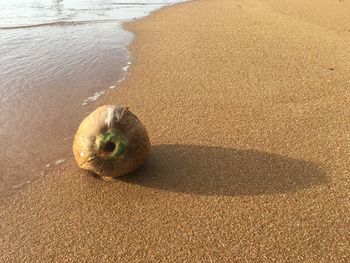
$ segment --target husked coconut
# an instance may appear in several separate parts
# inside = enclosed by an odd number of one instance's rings
[[[83,120],[78,129],[73,142],[73,151],[76,162],[81,168],[95,173],[101,176],[116,177],[125,175],[134,171],[142,165],[149,155],[151,147],[149,138],[146,129],[135,115],[126,108],[112,105],[106,105],[96,109]]]

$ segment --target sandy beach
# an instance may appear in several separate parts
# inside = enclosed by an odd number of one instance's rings
[[[20,193],[4,197],[0,203],[0,262],[293,262],[349,262],[350,258],[350,145],[349,141],[350,129],[350,34],[349,1],[283,1],[268,0],[264,1],[197,0],[161,9],[150,16],[124,25],[137,36],[130,47],[133,63],[129,75],[120,88],[102,100],[100,104],[118,104],[129,107],[140,119],[147,128],[153,146],[151,156],[144,166],[132,175],[111,181],[103,181],[79,169],[70,154],[62,165],[48,168],[47,174]]]

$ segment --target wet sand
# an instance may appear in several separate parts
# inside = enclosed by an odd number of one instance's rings
[[[255,1],[201,0],[162,9],[151,16],[125,25],[137,36],[131,47],[134,63],[129,77],[118,91],[101,103],[115,103],[127,106],[138,115],[147,128],[153,145],[152,156],[143,167],[134,174],[114,181],[102,181],[78,169],[71,156],[60,166],[51,168],[46,177],[34,183],[20,194],[3,199],[0,206],[1,224],[0,261],[23,261],[178,262],[348,262],[350,255],[348,234],[350,229],[349,188],[349,135],[350,33],[324,26],[292,8],[287,14],[278,11],[280,3]],[[329,12],[330,20],[340,24],[349,22],[345,16],[336,16]],[[346,12],[349,2],[334,2],[334,6],[342,3]],[[298,10],[307,8],[300,2]]]

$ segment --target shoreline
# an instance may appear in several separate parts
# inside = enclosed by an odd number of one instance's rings
[[[165,0],[160,0],[158,5],[151,5],[145,4],[138,7],[124,7],[125,14],[116,12],[114,22],[100,24],[98,20],[90,20],[87,24],[77,18],[81,15],[78,11],[74,21],[56,21],[49,24],[57,26],[48,28],[43,23],[27,25],[33,29],[18,29],[14,31],[2,30],[3,37],[2,46],[0,50],[0,67],[2,104],[0,108],[0,122],[5,124],[0,130],[0,143],[2,147],[0,157],[3,161],[0,171],[0,196],[10,195],[20,191],[47,173],[47,168],[59,165],[71,156],[71,147],[73,138],[79,122],[99,104],[98,100],[105,95],[111,94],[109,91],[119,87],[121,82],[126,78],[131,61],[127,47],[133,38],[133,34],[122,27],[122,21],[127,18],[131,21],[137,18],[141,18],[154,10],[171,4]],[[63,13],[67,11],[61,3],[60,7]]]
[[[190,258],[194,261],[233,262],[258,262],[262,259],[282,261],[287,258],[294,262],[316,261],[339,262],[347,256],[348,245],[346,234],[350,224],[348,200],[349,187],[347,159],[349,152],[347,141],[348,92],[342,83],[350,83],[349,77],[345,74],[349,65],[345,55],[350,53],[345,44],[347,39],[335,38],[331,31],[326,32],[301,21],[271,12],[260,1],[250,0],[239,4],[228,0],[212,1],[203,0],[180,3],[165,7],[144,18],[123,25],[136,36],[128,47],[134,61],[127,77],[111,97],[102,97],[100,103],[129,106],[147,128],[153,147],[153,153],[145,165],[133,175],[111,181],[100,181],[79,169],[72,158],[51,172],[51,176],[37,181],[23,192],[1,204],[1,229],[6,250],[0,249],[0,259],[5,261],[10,259],[70,261],[77,260],[142,262],[146,261],[185,261]]]

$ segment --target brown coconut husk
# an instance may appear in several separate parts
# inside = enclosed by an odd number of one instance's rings
[[[80,125],[74,139],[73,146],[73,151],[76,162],[81,168],[95,173],[101,176],[112,177],[116,177],[125,175],[134,171],[141,166],[150,154],[151,144],[146,129],[135,115],[126,108],[112,105],[107,105],[98,108],[85,118]]]

